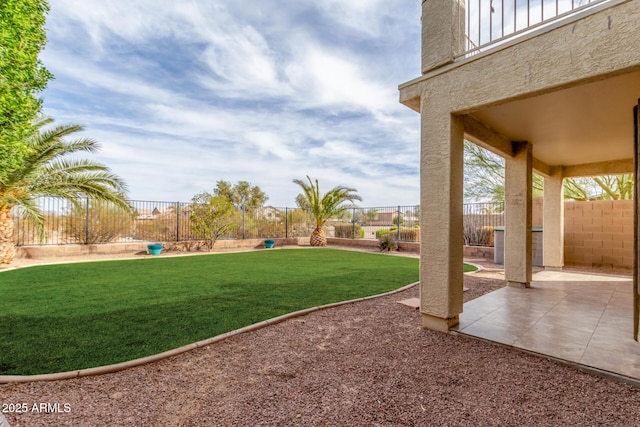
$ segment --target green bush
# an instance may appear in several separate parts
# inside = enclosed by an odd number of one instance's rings
[[[334,227],[334,236],[337,238],[354,238],[354,224],[344,223],[342,224],[336,224]],[[355,238],[364,238],[364,229],[360,225],[356,224],[355,227]]]
[[[235,215],[233,204],[225,198],[221,196],[213,196],[208,193],[205,192],[194,195],[191,201],[190,210],[190,227],[192,232],[201,239],[205,241],[205,245],[208,250],[212,249],[218,239],[233,230],[236,226],[233,222]]]
[[[397,227],[392,227],[389,229],[380,229],[376,231],[376,238],[379,239],[383,236],[386,235],[390,234],[392,232],[397,231]]]
[[[418,226],[413,228],[400,228],[400,241],[420,241],[420,230]],[[389,229],[381,229],[376,231],[376,238],[379,239],[386,235],[393,235],[394,239],[398,240],[398,231],[397,227],[392,227]]]

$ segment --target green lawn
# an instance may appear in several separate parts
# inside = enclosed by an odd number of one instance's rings
[[[377,294],[399,288],[419,279],[419,259],[328,249],[283,249],[278,250],[183,257],[174,257],[43,266],[0,272],[0,375],[23,375],[65,371],[116,363],[166,351],[283,314],[314,306]]]
[[[463,271],[464,273],[477,271],[479,269],[473,265],[464,263],[463,266]]]

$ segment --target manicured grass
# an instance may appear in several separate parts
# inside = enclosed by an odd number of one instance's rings
[[[0,375],[24,375],[73,370],[116,363],[166,351],[283,314],[315,306],[377,294],[395,289],[419,280],[419,259],[329,249],[284,249],[255,252],[71,264],[34,267],[0,273]]]
[[[469,264],[464,263],[463,266],[463,271],[464,273],[477,271],[478,269],[476,266]]]

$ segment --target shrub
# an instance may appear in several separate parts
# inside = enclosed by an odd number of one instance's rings
[[[394,231],[397,231],[397,227],[392,227],[389,229],[380,229],[376,231],[376,238],[378,239],[385,235],[387,235]]]
[[[382,235],[382,236],[378,238],[380,250],[383,251],[395,251],[398,249],[398,245],[395,236],[389,233],[387,233]]]
[[[483,228],[482,226],[484,233],[484,241],[487,246],[493,247],[494,245],[494,226],[484,226]]]
[[[412,228],[400,228],[400,241],[420,241],[420,227],[414,227]],[[394,239],[398,240],[398,231],[397,227],[392,227],[389,229],[381,229],[376,231],[376,238],[380,239],[383,235],[393,235]]]
[[[69,213],[65,218],[63,227],[67,241],[87,244],[102,243],[108,243],[131,234],[134,220],[133,214],[125,212],[120,208],[110,203],[99,201],[91,201],[88,214],[85,206],[78,205],[72,206]]]
[[[258,218],[251,214],[245,214],[244,221],[243,223],[242,212],[237,212],[234,219],[235,223],[235,229],[231,232],[230,237],[237,239],[242,239],[243,237],[247,239],[258,238],[281,237],[285,237],[285,222],[276,219]]]
[[[354,224],[345,223],[343,224],[336,224],[334,227],[334,236],[337,238],[354,238]],[[355,227],[355,238],[364,238],[364,229],[360,225],[356,224]]]
[[[136,219],[134,225],[134,233],[133,235],[135,239],[147,241],[173,241],[177,239],[176,223],[177,221],[175,213],[170,213],[162,217],[147,219]],[[181,236],[183,239],[185,236]]]
[[[464,226],[464,244],[470,246],[493,246],[493,226],[484,226],[479,219],[472,217],[465,217]]]
[[[419,227],[416,227],[412,228],[402,228],[400,231],[400,240],[405,241],[409,241],[416,242],[420,240],[420,231]]]
[[[198,236],[205,241],[205,245],[210,251],[215,244],[216,240],[230,231],[237,226],[233,222],[235,214],[233,206],[228,200],[220,196],[212,196],[206,192],[195,195],[192,199],[190,218],[191,230]]]

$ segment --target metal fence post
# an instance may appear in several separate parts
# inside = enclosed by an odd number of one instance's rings
[[[285,207],[285,238],[288,238],[288,209],[289,208]]]
[[[401,208],[399,205],[397,208],[397,237],[398,243],[401,239],[401,218],[400,216],[401,212]]]
[[[179,242],[180,240],[180,203],[178,202],[176,202],[176,210],[175,208],[176,214],[176,242]]]
[[[353,207],[352,210],[352,239],[354,239],[357,237],[355,236],[356,230],[356,222],[355,207]]]
[[[89,198],[85,198],[86,207],[85,208],[85,239],[84,244],[88,244],[89,242]]]
[[[242,238],[244,241],[245,237],[245,205],[241,206],[242,218]]]

